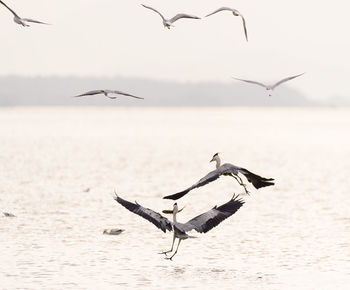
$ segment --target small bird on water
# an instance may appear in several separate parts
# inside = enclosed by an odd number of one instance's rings
[[[124,229],[120,229],[116,228],[117,229],[105,229],[103,232],[103,234],[112,235],[118,235],[125,231]]]
[[[7,217],[16,217],[14,214],[6,212],[3,212],[4,216]]]

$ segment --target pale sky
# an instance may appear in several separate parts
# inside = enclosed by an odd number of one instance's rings
[[[349,2],[344,0],[325,1],[305,0],[284,1],[278,0],[255,1],[251,0],[210,0],[145,0],[141,1],[101,0],[3,0],[22,17],[32,18],[54,24],[50,26],[34,25],[26,29],[12,22],[12,14],[0,4],[0,38],[1,44],[0,75],[55,76],[124,76],[172,80],[184,82],[210,81],[233,82],[231,76],[251,79],[264,82],[274,82],[284,77],[305,72],[305,75],[292,81],[288,85],[305,93],[308,98],[320,99],[335,96],[350,97],[350,88],[348,84],[350,72]],[[142,7],[141,3],[154,7],[170,18],[180,11],[202,17],[222,6],[228,6],[238,10],[246,17],[249,39],[249,43],[245,41],[241,20],[228,12],[222,12],[201,20],[182,19],[175,23],[175,27],[170,30],[163,27],[160,16]]]

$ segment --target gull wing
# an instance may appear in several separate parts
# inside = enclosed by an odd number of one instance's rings
[[[185,14],[181,13],[176,15],[170,19],[169,20],[170,23],[173,23],[178,20],[184,18],[199,19],[201,18],[199,17],[187,14]]]
[[[16,17],[20,18],[13,10],[2,1],[0,0],[0,3],[4,6]]]
[[[150,209],[143,207],[139,204],[130,202],[123,199],[116,195],[114,198],[117,202],[130,211],[144,218],[155,225],[156,227],[160,229],[164,232],[168,231],[172,231],[172,224],[168,219],[164,217],[160,214]]]
[[[262,187],[271,186],[275,184],[273,178],[265,178],[255,174],[251,172],[244,168],[238,168],[238,171],[242,174],[247,178],[248,182],[252,183],[255,188],[258,189]]]
[[[193,230],[193,229],[200,233],[205,233],[218,225],[227,218],[234,214],[245,202],[237,197],[239,196],[234,195],[231,200],[224,204],[218,207],[215,207],[208,211],[190,220],[186,224],[177,223],[174,225],[182,231],[185,232]]]
[[[23,21],[28,22],[41,24],[50,25],[50,24],[43,22],[28,18],[21,18]]]
[[[217,13],[221,11],[230,11],[232,12],[237,10],[227,7],[222,7],[209,14],[204,17],[207,17]]]
[[[93,95],[104,93],[104,90],[91,90],[93,91],[89,91],[80,95],[74,96],[75,97],[80,97],[84,96]]]
[[[149,6],[147,6],[143,4],[141,4],[142,6],[148,9],[152,10],[158,14],[159,15],[160,15],[164,22],[165,21],[166,21],[164,17],[160,12],[153,8]]]
[[[261,86],[265,88],[267,87],[265,84],[255,81],[243,79],[232,77],[234,79],[242,81],[249,83],[254,84]]]
[[[114,90],[110,91],[107,91],[114,94],[118,94],[131,97],[139,99],[144,99],[144,98],[133,95],[126,93],[125,93],[121,91]]]
[[[300,76],[304,74],[303,72],[302,74],[298,74],[298,75],[288,77],[281,80],[276,83],[272,86],[272,90],[273,89],[283,83],[293,79]]]

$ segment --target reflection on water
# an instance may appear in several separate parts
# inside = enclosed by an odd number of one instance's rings
[[[16,214],[15,218],[0,217],[0,240],[1,252],[0,273],[1,289],[59,289],[136,288],[206,288],[269,289],[345,289],[350,283],[349,231],[350,227],[349,179],[350,165],[350,110],[306,109],[255,109],[233,108],[192,109],[84,108],[17,108],[0,110],[0,210]],[[173,262],[156,253],[170,248],[172,233],[163,234],[151,224],[121,207],[112,198],[114,187],[123,198],[138,202],[157,211],[172,207],[172,201],[162,200],[162,196],[176,192],[192,184],[214,167],[209,162],[212,154],[221,151],[223,161],[246,167],[256,173],[277,179],[276,186],[252,191],[251,196],[244,196],[246,203],[236,214],[205,235],[193,233],[200,238],[183,241]],[[187,205],[178,219],[184,222],[216,205],[226,202],[234,192],[239,193],[242,189],[232,180],[224,176],[217,181],[190,193],[179,201],[180,206]],[[126,229],[120,236],[102,235],[103,229],[116,227]]]

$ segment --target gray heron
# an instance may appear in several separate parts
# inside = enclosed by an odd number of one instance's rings
[[[110,96],[110,94],[119,95],[117,94],[127,96],[139,99],[144,99],[144,98],[133,95],[127,93],[121,92],[123,91],[113,90],[103,89],[101,90],[95,90],[89,91],[85,93],[73,97],[80,97],[93,95],[102,94],[111,99],[115,99],[118,97],[114,96]]]
[[[199,17],[187,14],[182,13],[178,14],[173,17],[169,19],[166,19],[160,12],[153,8],[149,6],[147,6],[143,4],[141,4],[142,6],[155,12],[162,18],[163,23],[164,27],[168,28],[169,29],[172,27],[174,27],[173,23],[178,20],[184,18],[196,19],[200,19]]]
[[[2,1],[0,0],[0,3],[4,6],[13,14],[14,18],[13,17],[14,22],[25,27],[29,27],[30,25],[26,22],[41,24],[49,25],[50,24],[46,23],[32,19],[28,18],[22,18],[16,14],[13,10]]]
[[[117,229],[105,229],[103,232],[103,234],[110,235],[118,235],[125,231],[124,229],[120,229],[116,228]]]
[[[207,17],[222,11],[231,11],[234,16],[238,16],[241,17],[243,24],[244,32],[246,40],[247,42],[248,40],[248,35],[247,31],[245,18],[243,16],[238,10],[232,8],[226,7],[222,7],[205,16],[206,17]]]
[[[173,210],[166,210],[165,212],[173,215],[173,222],[169,221],[167,218],[156,212],[148,208],[146,208],[137,203],[138,202],[133,203],[123,199],[116,194],[114,198],[117,202],[130,211],[146,219],[164,232],[169,231],[173,231],[173,239],[171,249],[160,253],[161,254],[165,254],[166,258],[171,260],[176,254],[178,250],[181,241],[190,238],[195,238],[195,237],[188,235],[187,232],[194,230],[200,233],[205,233],[207,232],[235,213],[244,203],[244,201],[240,199],[235,195],[227,202],[219,207],[215,206],[211,210],[199,215],[185,223],[181,223],[177,222],[176,216],[179,211],[177,203],[173,204]],[[167,254],[173,251],[174,244],[177,237],[179,241],[175,251],[169,258]]]
[[[256,189],[263,187],[274,185],[273,178],[265,178],[255,174],[251,172],[244,168],[236,166],[232,164],[228,163],[221,165],[221,160],[218,153],[215,153],[210,161],[211,162],[216,161],[216,169],[210,172],[196,183],[188,188],[180,192],[170,195],[163,197],[163,199],[169,199],[176,200],[184,196],[190,191],[194,189],[205,185],[217,179],[222,175],[231,176],[236,179],[238,183],[242,186],[247,194],[250,194],[246,187],[239,175],[239,173],[245,176],[248,181],[253,184]]]
[[[264,84],[260,82],[249,80],[237,78],[233,77],[233,79],[249,83],[258,85],[264,87],[268,92],[269,90],[269,96],[272,96],[272,92],[275,88],[283,83],[291,80],[300,76],[304,74],[305,73],[302,73],[300,74],[288,77],[285,78],[275,83],[276,84],[268,85]]]

